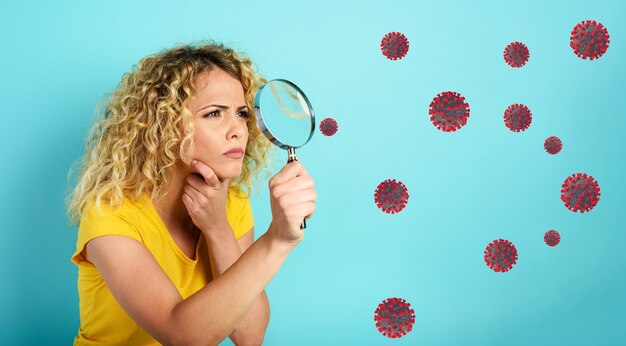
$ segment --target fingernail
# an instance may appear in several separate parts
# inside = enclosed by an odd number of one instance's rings
[[[191,164],[194,165],[197,163],[197,160],[192,160]]]

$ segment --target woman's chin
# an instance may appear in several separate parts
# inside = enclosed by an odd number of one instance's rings
[[[236,169],[238,170],[231,170],[223,172],[218,173],[216,172],[217,177],[221,180],[227,179],[231,179],[231,180],[240,176],[241,172],[241,169]]]

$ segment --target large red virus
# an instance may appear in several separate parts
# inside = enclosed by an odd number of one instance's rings
[[[562,143],[560,139],[558,137],[554,136],[549,136],[544,142],[544,150],[550,154],[554,155],[560,152],[562,148]]]
[[[524,66],[529,59],[530,54],[528,49],[526,45],[520,42],[513,42],[506,46],[503,54],[505,62],[512,67],[517,68]]]
[[[376,323],[376,327],[380,333],[389,338],[399,338],[405,335],[412,330],[413,325],[415,322],[415,316],[414,311],[406,300],[399,298],[388,298],[379,304],[376,310],[375,309],[374,319]]]
[[[453,132],[466,125],[470,114],[470,109],[468,103],[465,102],[465,98],[456,92],[447,91],[439,94],[434,98],[430,104],[429,109],[430,120],[436,128],[445,132]]]
[[[561,199],[570,211],[583,213],[592,210],[598,203],[600,196],[600,189],[597,181],[593,177],[583,173],[576,173],[566,178],[561,187]]]
[[[375,203],[383,212],[392,214],[397,213],[403,210],[408,202],[409,196],[406,186],[401,182],[394,179],[387,179],[379,184],[377,187],[374,195]]]
[[[525,131],[530,125],[532,121],[532,115],[530,109],[526,106],[522,104],[511,104],[505,111],[504,116],[504,120],[506,127],[515,132]]]
[[[337,131],[338,129],[338,125],[336,121],[332,118],[326,118],[320,122],[320,131],[326,136],[330,136],[334,135]]]
[[[570,41],[570,45],[576,55],[583,59],[589,58],[591,60],[599,58],[607,51],[610,41],[608,31],[602,24],[592,20],[585,20],[575,26],[571,32]]]
[[[409,42],[407,38],[404,34],[397,32],[390,32],[384,36],[381,42],[381,48],[382,52],[388,59],[392,60],[396,60],[401,59],[407,55],[409,48]]]
[[[550,230],[545,233],[544,238],[545,243],[549,246],[553,247],[559,244],[560,242],[560,234],[555,230]]]
[[[518,255],[516,248],[510,241],[502,239],[497,239],[490,243],[486,248],[484,252],[484,259],[488,267],[497,272],[507,272],[517,263]]]

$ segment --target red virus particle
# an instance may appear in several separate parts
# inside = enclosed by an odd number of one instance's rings
[[[529,59],[530,54],[528,49],[526,45],[520,42],[512,42],[505,48],[503,54],[505,62],[512,67],[517,68],[524,66]]]
[[[388,59],[393,60],[398,60],[403,58],[408,53],[409,47],[409,42],[407,38],[404,34],[397,32],[388,32],[383,38],[381,42],[381,48],[382,52]]]
[[[583,173],[576,173],[566,178],[561,188],[561,199],[569,210],[582,213],[592,210],[598,203],[600,196],[600,189],[597,181],[593,177]]]
[[[326,118],[320,122],[320,131],[326,136],[331,136],[335,134],[337,132],[338,128],[337,122],[332,118]]]
[[[522,104],[511,104],[505,111],[504,116],[504,120],[505,124],[511,131],[516,132],[525,131],[530,125],[532,121],[532,115],[530,109],[526,106]]]
[[[486,248],[484,252],[484,259],[488,267],[489,267],[496,272],[507,272],[516,264],[518,257],[517,251],[514,245],[510,241],[502,239],[497,239],[490,243]]]
[[[554,155],[560,152],[562,148],[562,143],[560,139],[558,137],[554,136],[549,136],[544,142],[544,149],[550,154]]]
[[[590,60],[599,58],[607,51],[610,41],[608,31],[602,24],[592,20],[585,20],[575,26],[571,33],[570,40],[570,45],[576,55],[581,58],[584,59],[590,58]]]
[[[379,184],[377,187],[374,195],[375,203],[383,212],[392,214],[397,213],[403,210],[408,202],[409,196],[406,186],[401,182],[394,179],[387,179]]]
[[[445,132],[453,132],[466,125],[468,119],[470,114],[470,110],[469,105],[465,102],[465,98],[456,92],[448,91],[439,94],[434,98],[430,104],[429,109],[430,120],[436,128]]]
[[[559,244],[560,242],[560,234],[555,230],[550,230],[545,233],[544,238],[545,243],[549,246],[553,247]]]
[[[388,298],[379,304],[376,310],[375,309],[374,319],[376,323],[376,327],[380,333],[389,338],[399,338],[405,335],[412,330],[415,319],[414,311],[406,300],[399,298]]]

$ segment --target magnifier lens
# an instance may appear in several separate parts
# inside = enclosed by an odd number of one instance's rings
[[[257,119],[261,118],[260,124],[264,126],[263,132],[271,135],[267,137],[284,150],[289,147],[297,148],[307,143],[311,136],[314,128],[314,118],[313,111],[304,93],[292,83],[285,80],[272,80],[260,89],[255,100],[255,107],[258,103]]]

